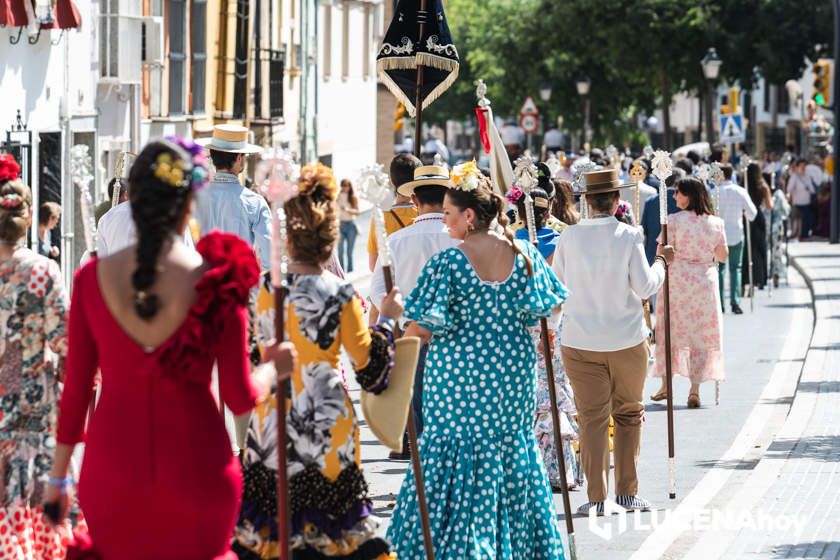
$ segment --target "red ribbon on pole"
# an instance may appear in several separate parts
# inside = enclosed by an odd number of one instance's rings
[[[482,107],[477,107],[475,110],[478,119],[480,138],[485,153],[489,154],[491,149],[490,141],[487,129],[488,126],[487,121],[488,110]]]

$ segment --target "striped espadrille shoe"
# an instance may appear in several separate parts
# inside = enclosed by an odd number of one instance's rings
[[[636,510],[644,512],[650,511],[652,506],[648,501],[636,496],[616,496],[616,503],[627,510]]]
[[[590,502],[583,504],[576,510],[579,515],[589,516],[591,510],[594,510],[597,516],[604,516],[604,504],[603,500],[598,502]]]

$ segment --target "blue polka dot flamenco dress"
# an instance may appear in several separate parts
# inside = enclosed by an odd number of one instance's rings
[[[535,249],[523,242],[520,246],[533,261],[534,275],[529,276],[524,258],[519,254],[509,277],[500,283],[481,280],[460,248],[442,250],[428,262],[406,303],[406,316],[433,333],[426,363],[423,391],[424,428],[419,443],[436,560],[533,560],[566,558],[547,475],[534,433],[536,372],[536,353],[528,328],[547,315],[567,297],[567,291]],[[423,541],[413,472],[407,471],[387,535],[400,559],[424,560]]]

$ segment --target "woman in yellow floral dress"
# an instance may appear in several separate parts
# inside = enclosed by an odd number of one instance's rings
[[[396,289],[383,300],[381,321],[373,328],[366,325],[360,301],[351,284],[322,268],[329,259],[339,235],[335,206],[337,190],[332,171],[320,163],[302,168],[298,195],[285,204],[290,257],[290,286],[286,301],[286,333],[298,352],[298,366],[292,376],[292,389],[287,418],[287,449],[293,557],[297,560],[322,558],[363,560],[395,558],[387,542],[376,536],[377,523],[371,516],[371,503],[367,496],[367,485],[360,469],[359,429],[351,401],[340,376],[339,359],[342,345],[350,358],[362,389],[376,393],[386,389],[394,355],[393,324],[402,313],[402,299]],[[244,491],[242,511],[235,531],[234,548],[241,560],[278,558],[275,496],[278,465],[276,449],[276,411],[273,400],[257,408],[252,418],[243,455]],[[274,300],[269,279],[264,277],[257,300],[257,340],[262,344],[273,338]]]

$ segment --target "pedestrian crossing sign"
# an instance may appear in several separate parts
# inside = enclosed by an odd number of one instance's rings
[[[732,144],[746,141],[744,122],[743,115],[740,113],[720,115],[720,142],[723,144]]]

